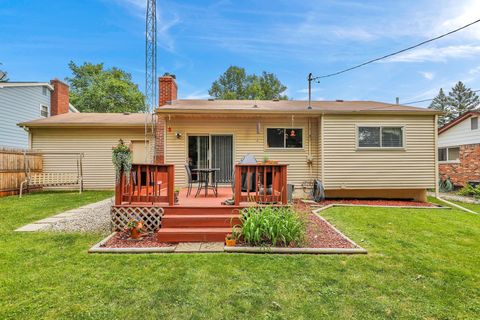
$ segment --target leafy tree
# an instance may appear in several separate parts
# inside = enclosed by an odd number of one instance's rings
[[[74,76],[65,78],[70,86],[70,99],[72,104],[81,112],[99,112],[103,113],[112,112],[140,112],[145,110],[145,98],[139,89],[137,85],[133,83],[130,74],[120,69],[114,67],[109,69],[104,69],[103,63],[95,64],[85,62],[83,65],[78,65],[71,61],[68,65]]]
[[[469,111],[473,110],[480,104],[479,97],[471,89],[466,87],[460,80],[452,89],[449,93],[448,99],[449,103],[453,110],[453,114],[454,118],[459,116]]]
[[[444,93],[443,89],[441,88],[438,94],[432,101],[429,107],[428,108],[443,112],[444,112],[444,114],[439,116],[438,121],[438,126],[442,126],[450,121],[454,118],[453,115],[451,106],[449,104],[448,98]]]
[[[217,80],[213,82],[209,92],[209,94],[217,99],[226,100],[232,100],[237,99],[241,100],[250,99],[264,100],[281,99],[287,99],[288,97],[282,94],[287,88],[278,79],[275,74],[263,71],[261,77],[254,74],[247,75],[244,68],[242,68],[235,66],[230,66]]]
[[[7,72],[6,72],[2,70],[0,70],[0,82],[7,82],[9,81]],[[3,64],[1,63],[0,63],[1,66]]]

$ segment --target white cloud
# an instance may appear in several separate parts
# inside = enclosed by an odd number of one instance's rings
[[[477,20],[479,18],[480,6],[480,1],[476,0],[470,0],[468,1],[452,1],[448,4],[440,7],[443,7],[443,11],[439,17],[439,23],[432,30],[436,32],[441,33],[455,29]],[[480,39],[480,27],[478,24],[472,26],[457,33],[456,37],[461,37],[471,39]]]
[[[432,72],[424,72],[420,71],[419,73],[426,79],[428,80],[432,80],[435,76],[436,75]]]
[[[183,99],[206,99],[210,97],[210,96],[207,91],[202,90],[198,90],[198,91],[191,92],[191,93],[186,95]]]
[[[424,62],[428,61],[437,62],[444,62],[449,59],[460,58],[469,58],[477,56],[480,52],[480,46],[468,45],[454,45],[452,46],[440,47],[420,48],[397,55],[382,61],[386,63],[391,62]]]

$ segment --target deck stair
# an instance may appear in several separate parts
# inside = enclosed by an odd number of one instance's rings
[[[166,207],[165,212],[162,218],[162,226],[157,233],[157,239],[162,242],[223,242],[226,235],[232,232],[232,226],[236,225],[240,223],[239,207],[222,206],[220,207],[191,207],[180,206],[176,207]]]

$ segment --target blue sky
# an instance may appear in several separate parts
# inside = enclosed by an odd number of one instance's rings
[[[419,42],[480,18],[480,1],[417,0],[413,1],[274,1],[260,0],[174,1],[158,0],[159,53],[158,58],[159,74],[168,71],[177,75],[180,98],[207,98],[210,84],[230,65],[243,66],[249,72],[259,73],[264,70],[275,73],[288,88],[287,95],[294,99],[306,99],[307,77],[309,72],[319,75],[336,71]],[[135,82],[144,89],[144,0],[84,0],[80,1],[0,0],[0,61],[12,81],[46,81],[56,77],[62,79],[69,75],[68,62],[103,62],[108,66],[119,67],[131,73]],[[460,79],[473,89],[480,89],[480,23],[469,29],[402,55],[314,84],[313,95],[315,99],[375,100],[392,102],[399,96],[402,103],[433,97],[440,87],[448,89]]]

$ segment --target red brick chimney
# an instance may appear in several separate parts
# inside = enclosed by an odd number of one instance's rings
[[[55,79],[50,81],[51,85],[53,86],[54,90],[51,94],[50,101],[51,99],[51,106],[50,113],[52,116],[67,113],[69,112],[69,86],[65,83],[57,79]]]
[[[168,104],[177,99],[177,85],[174,77],[167,75],[159,77],[159,107]],[[161,164],[165,163],[165,138],[166,130],[165,119],[157,117],[156,129],[155,136],[155,150],[154,163]]]
[[[174,77],[167,75],[159,78],[159,107],[160,107],[173,101],[177,99],[177,85]]]

